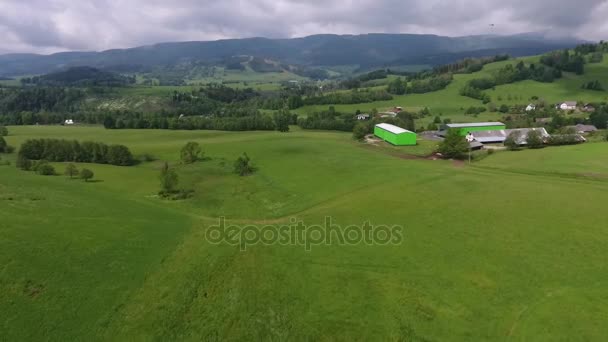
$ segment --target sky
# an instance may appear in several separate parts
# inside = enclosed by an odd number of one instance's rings
[[[248,0],[0,0],[0,53],[30,52],[47,54],[62,51],[97,51],[115,48],[124,48],[164,42],[254,37],[287,38],[326,33],[339,34],[389,33],[422,33],[452,36],[484,34],[510,34],[530,32],[541,32],[558,36],[566,35],[589,40],[608,39],[608,0]]]

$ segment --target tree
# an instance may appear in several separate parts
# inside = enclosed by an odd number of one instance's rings
[[[8,130],[5,126],[1,125],[0,126],[0,137],[7,136],[8,134]]]
[[[442,154],[444,158],[455,159],[465,159],[469,150],[469,145],[465,138],[459,134],[459,130],[449,129],[444,140],[440,143],[438,148],[438,152]]]
[[[131,153],[127,147],[123,145],[112,145],[108,147],[107,156],[106,158],[108,163],[112,165],[124,166],[128,166],[133,164],[133,157]]]
[[[518,131],[513,131],[513,132],[509,134],[509,136],[505,139],[504,144],[507,148],[509,150],[514,151],[519,149],[519,145],[518,141],[520,136],[520,132]]]
[[[526,138],[528,147],[534,149],[542,148],[544,143],[540,132],[536,130],[533,130],[529,131]]]
[[[363,123],[359,123],[357,124],[356,124],[353,130],[353,138],[357,140],[363,140],[368,133],[369,133],[369,127],[367,124]]]
[[[77,168],[74,164],[70,163],[66,166],[64,174],[72,178],[78,176],[79,172]]]
[[[243,155],[237,158],[237,159],[234,164],[234,171],[241,176],[244,176],[252,174],[254,172],[254,168],[251,164],[250,159],[246,153],[243,153]]]
[[[175,192],[178,182],[178,176],[174,169],[170,168],[168,163],[166,161],[162,166],[159,179],[160,179],[161,189],[161,194],[166,194]]]
[[[181,160],[184,164],[190,164],[195,162],[199,160],[201,153],[201,149],[200,145],[196,142],[188,142],[181,150],[180,154]]]
[[[114,118],[110,117],[112,116],[107,116],[104,120],[103,122],[104,128],[109,129],[115,129],[116,127]]]
[[[407,83],[405,82],[400,78],[396,78],[396,79],[390,82],[388,86],[387,91],[392,94],[401,95],[405,94],[406,90]]]
[[[25,157],[23,153],[22,154],[21,151],[17,154],[16,165],[16,167],[25,171],[30,171],[32,166],[31,163],[31,161]]]
[[[94,175],[93,171],[90,170],[85,168],[80,173],[80,177],[86,182],[87,182],[94,177]]]
[[[8,145],[7,144],[3,136],[0,136],[0,153],[4,153]]]
[[[284,108],[275,113],[273,117],[275,125],[277,131],[284,132],[288,132],[289,130],[289,126],[291,119],[291,115],[288,109]]]

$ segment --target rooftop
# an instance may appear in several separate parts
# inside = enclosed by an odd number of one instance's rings
[[[506,124],[499,122],[480,122],[476,123],[462,123],[450,124],[446,124],[447,127],[452,128],[458,128],[475,127],[496,126],[503,126]]]
[[[395,134],[408,133],[415,133],[397,126],[385,123],[379,123],[381,124],[377,124],[376,127],[383,129],[387,131]]]

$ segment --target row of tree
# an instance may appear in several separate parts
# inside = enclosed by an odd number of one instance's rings
[[[22,161],[29,160],[44,160],[52,162],[82,162],[89,163],[108,164],[120,166],[128,166],[134,164],[134,159],[129,149],[123,145],[107,145],[103,143],[87,141],[81,143],[75,140],[51,139],[28,139],[22,144],[18,154],[18,160]]]

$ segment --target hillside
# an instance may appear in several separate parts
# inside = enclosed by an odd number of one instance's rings
[[[225,65],[226,58],[243,55],[271,59],[284,64],[320,66],[356,65],[368,68],[376,66],[424,64],[436,65],[454,61],[464,56],[487,55],[506,53],[516,56],[529,55],[576,45],[579,41],[572,39],[550,40],[535,35],[446,37],[431,35],[397,34],[367,34],[365,35],[318,35],[301,38],[282,39],[253,38],[198,42],[164,43],[127,49],[118,49],[99,52],[67,52],[50,55],[12,54],[0,56],[0,75],[7,76],[20,75],[43,74],[68,66],[88,66],[119,71],[149,71],[155,67],[194,63],[203,63],[209,65]]]

